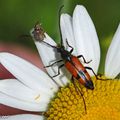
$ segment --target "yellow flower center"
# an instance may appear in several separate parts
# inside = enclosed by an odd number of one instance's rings
[[[100,80],[95,80],[97,79],[93,78],[93,81],[95,89],[93,90],[89,90],[84,87],[80,87],[83,94],[83,98],[78,91],[77,93],[75,86],[71,83],[67,86],[59,90],[55,98],[51,101],[47,112],[46,113],[47,120],[116,120],[120,119],[120,81],[116,79],[112,80],[108,80],[104,81]],[[85,102],[85,104],[84,105],[83,99],[84,96]],[[85,111],[85,107],[86,105],[86,109]],[[75,83],[78,84],[78,83],[79,82]]]

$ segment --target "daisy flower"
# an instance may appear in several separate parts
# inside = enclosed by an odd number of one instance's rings
[[[119,50],[120,34],[120,26],[119,26],[114,36],[106,57],[105,68],[104,76],[100,76],[103,78],[112,78],[113,80],[107,80],[105,81],[97,80],[90,71],[90,74],[94,84],[95,90],[89,90],[84,87],[81,89],[83,93],[87,110],[87,114],[85,111],[83,100],[81,96],[77,93],[75,88],[73,84],[69,81],[71,76],[64,68],[60,70],[60,75],[59,75],[53,79],[49,76],[54,76],[57,72],[59,64],[55,65],[57,66],[50,67],[46,69],[47,73],[44,72],[38,68],[27,61],[21,58],[9,53],[0,53],[0,63],[16,77],[16,79],[12,79],[8,80],[8,79],[0,81],[0,103],[6,105],[24,110],[31,111],[46,111],[41,115],[33,115],[27,114],[11,116],[1,116],[0,120],[6,119],[7,120],[40,120],[46,119],[49,120],[104,120],[102,119],[109,120],[118,120],[120,117],[120,81],[114,78],[119,74],[120,70],[120,54]],[[66,38],[69,44],[75,48],[73,52],[74,55],[78,55],[82,54],[85,57],[86,61],[92,60],[93,61],[85,66],[92,67],[96,74],[98,70],[100,59],[100,49],[98,39],[95,28],[91,19],[86,9],[82,5],[77,5],[73,13],[73,18],[67,14],[62,14],[60,19],[60,23],[62,35],[63,43],[66,49],[69,50],[66,44]],[[49,65],[55,61],[60,59],[60,55],[52,48],[42,42],[35,40],[33,34],[32,35],[44,65],[45,66]],[[42,36],[40,36],[42,39],[52,45],[57,46],[55,42],[47,35],[49,34],[42,32],[45,34]],[[33,32],[34,28],[33,28],[31,33]]]

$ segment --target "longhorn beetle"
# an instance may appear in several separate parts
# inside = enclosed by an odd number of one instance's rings
[[[98,79],[99,79],[92,68],[91,67],[87,67],[83,66],[84,65],[80,62],[79,58],[82,58],[84,62],[85,63],[87,64],[91,62],[92,61],[86,61],[83,55],[80,55],[76,56],[72,54],[72,53],[74,49],[68,42],[66,38],[66,42],[69,48],[70,46],[71,50],[69,51],[64,49],[66,48],[63,46],[63,42],[62,37],[60,26],[60,12],[63,7],[64,6],[62,6],[59,11],[59,26],[61,39],[61,43],[60,47],[58,44],[58,46],[54,46],[44,41],[45,36],[44,31],[41,27],[40,25],[36,24],[34,27],[34,29],[32,33],[33,38],[37,41],[43,42],[49,46],[57,50],[58,53],[60,53],[62,59],[57,61],[50,65],[44,67],[50,67],[58,63],[59,62],[64,62],[64,64],[60,65],[58,68],[58,73],[56,75],[52,76],[52,78],[58,76],[60,73],[60,68],[64,67],[70,72],[72,76],[72,80],[74,85],[76,89],[81,95],[82,96],[85,108],[85,112],[86,110],[86,106],[83,94],[82,93],[77,87],[76,83],[75,85],[75,80],[77,80],[84,86],[88,89],[94,90],[92,89],[94,89],[94,85],[88,72],[87,71],[87,70],[91,70],[95,76],[97,80]]]

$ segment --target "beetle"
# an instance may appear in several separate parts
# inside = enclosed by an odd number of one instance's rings
[[[58,73],[55,75],[51,77],[55,77],[59,75],[60,73],[60,68],[64,67],[64,65],[66,69],[70,72],[72,76],[72,80],[75,79],[77,80],[88,89],[89,89],[93,90],[94,88],[94,86],[90,76],[86,69],[92,70],[92,72],[94,72],[92,68],[88,67],[84,67],[82,63],[80,62],[79,58],[82,58],[84,62],[85,63],[87,64],[91,62],[92,61],[87,62],[84,57],[83,55],[76,56],[75,57],[72,53],[74,49],[73,50],[72,45],[71,47],[67,41],[66,40],[67,45],[72,49],[69,51],[65,50],[64,46],[63,45],[59,46],[55,47],[57,46],[51,46],[51,45],[47,43],[47,44],[56,49],[57,49],[57,52],[60,53],[62,59],[57,61],[52,64],[48,66],[44,66],[46,67],[50,67],[54,65],[59,62],[64,62],[64,64],[60,65],[58,68]]]

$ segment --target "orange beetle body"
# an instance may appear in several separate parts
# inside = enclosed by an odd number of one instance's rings
[[[95,74],[93,70],[91,69],[93,68],[88,67],[84,67],[82,63],[80,62],[79,58],[82,57],[85,63],[89,63],[90,62],[86,62],[85,58],[81,55],[77,56],[72,55],[73,49],[73,47],[69,45],[68,41],[66,40],[67,45],[72,49],[70,51],[66,50],[65,49],[63,45],[62,38],[61,41],[61,45],[59,46],[60,45],[56,46],[53,46],[48,43],[44,41],[45,36],[46,37],[43,30],[40,25],[36,24],[32,33],[33,34],[33,38],[37,41],[38,41],[42,42],[41,41],[50,46],[51,46],[51,47],[56,49],[58,53],[60,53],[62,60],[57,61],[54,63],[48,66],[45,67],[50,67],[55,64],[59,62],[64,62],[64,65],[63,63],[60,67],[59,65],[58,72],[58,74],[51,77],[55,77],[59,75],[60,74],[59,69],[64,66],[65,66],[67,70],[71,73],[73,79],[74,77],[77,80],[83,85],[87,88],[93,90],[94,88],[94,86],[89,74],[87,74],[89,73],[85,70],[88,69],[92,70],[94,74]]]
[[[90,76],[83,65],[82,64],[76,56],[71,56],[71,61],[67,61],[65,62],[65,66],[69,72],[73,75],[73,77],[79,81],[79,82],[85,86],[86,82],[90,80],[91,80],[90,77]]]
[[[73,50],[69,52],[70,51],[65,50],[63,46],[59,47],[56,47],[58,52],[60,53],[62,58],[64,62],[64,65],[69,72],[71,73],[72,77],[79,81],[79,82],[87,88],[93,90],[94,88],[94,87],[93,83],[89,74],[86,70],[86,69],[80,61],[77,56],[72,55],[71,53]]]

